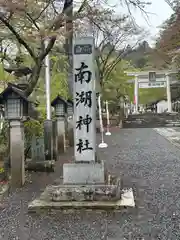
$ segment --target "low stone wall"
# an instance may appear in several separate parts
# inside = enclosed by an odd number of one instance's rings
[[[116,116],[114,116],[110,118],[110,127],[117,126],[118,126],[119,122],[118,121],[118,117]],[[107,125],[107,120],[104,116],[103,120],[103,124],[105,128]]]

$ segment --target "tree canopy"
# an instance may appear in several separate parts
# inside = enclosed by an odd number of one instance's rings
[[[173,13],[170,17],[170,18],[166,20],[162,26],[160,33],[160,35],[157,40],[155,49],[154,54],[155,52],[154,60],[156,56],[164,67],[167,67],[174,64],[175,67],[179,67],[178,66],[180,62],[179,54],[180,44],[180,6],[179,1],[173,0],[166,0],[166,2],[170,5],[173,10]]]
[[[96,62],[98,67],[100,79],[102,83],[104,93],[107,98],[111,98],[114,102],[116,97],[118,102],[120,95],[129,95],[133,102],[133,86],[127,83],[128,78],[124,72],[127,68],[144,69],[150,65],[149,54],[152,50],[146,41],[143,41],[144,35],[144,31],[135,24],[131,9],[135,7],[140,9],[140,11],[145,12],[145,8],[149,1],[127,0],[118,0],[118,4],[128,9],[128,14],[116,14],[115,9],[117,6],[110,6],[108,2],[95,0],[74,2],[74,12],[71,16],[73,0],[57,1],[58,0],[49,1],[39,1],[35,0],[27,1],[22,0],[6,2],[0,0],[1,5],[0,22],[0,29],[1,35],[0,40],[1,46],[1,59],[3,66],[10,67],[17,67],[25,66],[30,68],[32,72],[28,78],[28,86],[26,90],[27,96],[32,93],[36,96],[42,95],[42,100],[44,95],[44,72],[40,70],[44,69],[44,59],[48,53],[50,53],[51,67],[51,76],[52,98],[59,93],[66,98],[68,97],[67,72],[68,65],[67,56],[69,53],[65,45],[66,41],[72,33],[72,21],[73,23],[73,34],[86,34],[91,32],[95,38],[96,42]],[[164,37],[162,32],[161,37]]]

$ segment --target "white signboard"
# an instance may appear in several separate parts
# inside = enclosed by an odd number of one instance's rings
[[[150,82],[152,83],[148,82],[139,82],[139,88],[165,88],[166,86],[166,82],[164,81],[160,81],[162,82],[159,81],[157,82]]]
[[[85,161],[87,162],[91,161],[95,161],[95,152],[96,144],[95,140],[96,134],[95,124],[96,114],[96,105],[95,72],[95,68],[94,63],[95,65],[94,50],[94,39],[91,37],[85,37],[83,38],[79,38],[75,39],[73,46],[73,71],[74,93],[74,119],[75,123],[74,123],[75,157],[75,161]]]

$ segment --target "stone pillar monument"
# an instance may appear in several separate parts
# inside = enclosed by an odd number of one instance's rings
[[[85,37],[76,39],[75,38],[73,50],[74,63],[73,70],[74,92],[74,125],[73,123],[74,131],[74,155],[73,162],[63,164],[63,183],[56,185],[48,187],[38,200],[31,202],[28,207],[29,211],[37,210],[39,208],[48,208],[61,209],[73,208],[77,209],[86,208],[95,209],[118,208],[124,204],[121,200],[121,188],[120,179],[111,177],[109,174],[106,179],[105,169],[103,161],[98,160],[96,156],[96,131],[95,127],[96,101],[95,76],[94,71],[95,60],[94,51],[94,41],[92,37]]]
[[[95,126],[96,112],[96,98],[94,58],[95,60],[94,51],[94,41],[92,37],[85,37],[83,38],[79,38],[75,40],[74,45],[73,51],[74,51],[73,55],[75,59],[73,68],[74,90],[74,155],[75,159],[74,163],[68,164],[64,164],[63,169],[63,178],[64,184],[90,184],[97,183],[101,184],[104,183],[104,163],[96,163],[96,130]]]

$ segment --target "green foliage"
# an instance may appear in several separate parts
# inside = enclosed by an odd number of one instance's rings
[[[67,77],[67,73],[68,63],[67,59],[64,55],[58,56],[55,55],[51,57],[51,63],[52,67],[51,76],[51,101],[58,95],[59,95],[65,99],[68,99],[69,97],[69,93]]]
[[[25,136],[26,140],[31,139],[33,135],[38,136],[42,136],[43,134],[43,127],[42,123],[36,120],[32,120],[34,119],[30,120],[26,122],[25,121],[24,128]]]
[[[68,96],[68,91],[67,74],[67,68],[68,66],[67,59],[65,56],[61,55],[61,57],[57,56],[52,56],[51,59],[52,64],[51,81],[51,99],[54,99],[58,94],[66,99],[70,96]]]
[[[28,155],[30,158],[30,153],[32,141],[33,136],[34,136],[38,137],[43,136],[43,122],[42,122],[35,120],[31,119],[33,120],[30,120],[26,122],[25,122],[24,126],[25,142],[25,159]]]
[[[126,96],[124,95],[128,95],[131,101],[133,98],[133,85],[127,82],[131,79],[125,72],[129,69],[133,70],[132,69],[128,62],[124,61],[119,62],[117,65],[113,70],[109,76],[109,78],[104,81],[103,84],[103,98],[104,100],[108,100],[109,102],[110,109],[115,109],[120,103],[120,98]]]
[[[46,109],[44,105],[39,105],[37,108],[38,112],[40,113],[39,120],[41,122],[43,122],[46,118]]]
[[[165,98],[166,98],[166,88],[153,88],[151,89],[139,89],[139,103],[142,104],[148,104],[155,101]]]
[[[4,64],[0,64],[0,92],[5,89],[7,82],[12,81],[10,82],[14,81],[14,76],[13,76],[5,71],[3,65]]]
[[[4,154],[8,152],[8,137],[9,133],[8,128],[9,130],[9,125],[7,121],[6,120],[3,124],[3,128],[0,135],[0,155]]]
[[[103,86],[103,99],[109,101],[110,108],[113,108],[118,106],[120,102],[120,97],[123,96],[128,95],[130,103],[134,101],[134,83],[130,83],[127,81],[133,78],[128,76],[127,76],[125,72],[136,72],[140,71],[140,69],[136,69],[132,67],[129,63],[125,61],[121,61],[112,72],[109,78],[104,81]],[[154,88],[150,89],[139,89],[139,103],[142,104],[147,104],[160,99],[166,98],[166,88]]]
[[[51,67],[51,100],[53,100],[58,94],[66,99],[69,97],[68,85],[67,80],[67,60],[65,56],[61,55],[55,56],[57,55],[53,55],[50,57]],[[40,102],[39,106],[40,105],[39,109],[43,115],[43,111],[45,113],[46,98],[45,93],[45,73],[44,75],[45,69],[42,69],[42,72],[38,82],[37,86],[34,90],[33,95],[34,99],[36,99]]]
[[[136,67],[141,69],[145,67],[147,63],[148,62],[147,57],[143,57],[138,59],[137,59],[136,63]]]

